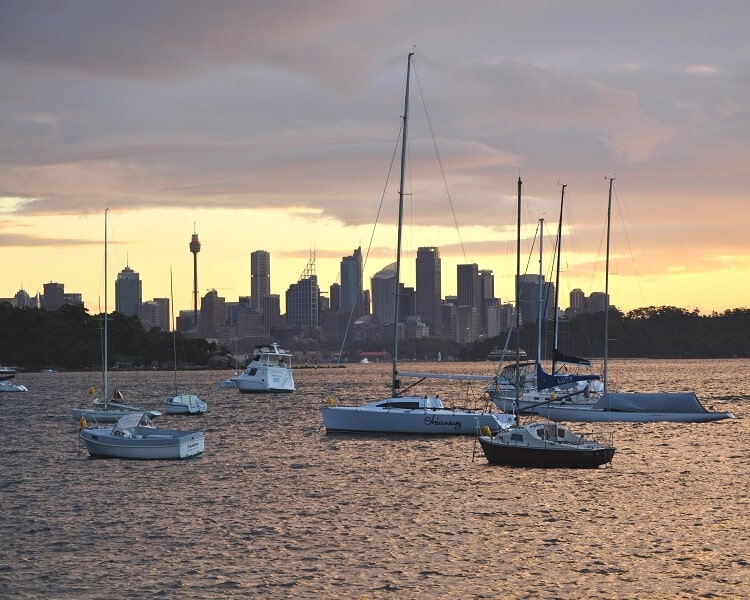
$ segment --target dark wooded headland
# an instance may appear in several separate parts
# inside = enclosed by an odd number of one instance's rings
[[[741,308],[709,315],[674,307],[647,307],[624,313],[611,308],[609,322],[609,356],[614,358],[750,358],[750,309]],[[102,360],[102,315],[91,316],[80,306],[66,305],[55,311],[33,308],[18,308],[4,302],[0,307],[0,364],[14,366],[23,370],[36,370],[48,367],[67,370],[100,369]],[[173,368],[172,334],[158,329],[145,331],[138,319],[114,312],[108,318],[110,366],[128,368]],[[485,360],[491,352],[505,345],[507,334],[463,346],[453,340],[429,338],[406,340],[399,346],[405,360],[435,360],[439,351],[444,358],[453,357],[459,360]],[[559,325],[559,348],[562,353],[592,358],[603,356],[604,313],[579,315]],[[235,364],[229,350],[201,338],[187,338],[177,333],[178,361],[183,365],[198,367],[235,368]],[[341,349],[341,341],[301,339],[298,331],[290,328],[273,331],[271,337],[293,352],[324,361]],[[387,339],[359,339],[345,346],[344,353],[349,360],[355,360],[359,352],[388,349],[392,343]],[[522,346],[531,358],[536,355],[538,333],[534,322],[522,327]],[[551,356],[552,336],[550,323],[546,323],[543,338],[543,358]]]

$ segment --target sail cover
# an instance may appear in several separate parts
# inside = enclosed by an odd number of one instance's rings
[[[600,379],[599,375],[589,374],[591,375],[579,374],[567,374],[563,375],[559,374],[549,374],[544,371],[541,365],[537,365],[537,389],[542,390],[560,386],[567,385],[581,381],[588,381]]]
[[[604,411],[629,412],[660,413],[704,413],[708,412],[701,404],[694,392],[657,392],[649,393],[627,392],[618,393],[614,392],[607,392],[591,408]]]

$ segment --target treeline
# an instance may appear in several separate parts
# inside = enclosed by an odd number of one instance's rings
[[[613,308],[610,312],[608,331],[610,358],[750,358],[750,309],[733,309],[720,314],[703,315],[695,311],[666,306],[641,308],[625,314]],[[49,368],[80,371],[101,369],[103,357],[103,316],[89,315],[82,306],[66,305],[55,311],[15,307],[3,302],[0,306],[0,365],[16,366],[26,370]],[[115,312],[108,316],[108,368],[144,368],[171,369],[173,365],[173,335],[156,328],[146,332],[138,319]],[[429,338],[400,341],[399,353],[400,360],[436,360],[439,352],[444,360],[453,357],[459,360],[486,360],[491,351],[504,348],[508,333],[463,346],[454,340]],[[588,358],[602,358],[604,351],[604,312],[593,314],[582,314],[560,323],[558,330],[559,351]],[[178,363],[180,367],[215,368],[235,368],[234,358],[224,349],[201,338],[186,338],[176,333]],[[324,357],[331,354],[331,349],[308,339],[279,335],[278,341],[292,351],[319,352]],[[346,347],[353,361],[361,350],[391,350],[392,340],[359,340]],[[538,334],[535,324],[529,323],[521,329],[521,346],[531,359],[536,356]],[[551,358],[554,337],[551,323],[546,323],[542,337],[543,359]],[[510,339],[509,348],[515,348],[515,339]]]
[[[609,346],[608,355],[613,358],[750,358],[750,309],[732,309],[719,314],[701,315],[698,310],[691,311],[671,306],[638,308],[625,314],[614,308],[610,309],[608,329]],[[559,350],[565,354],[591,358],[602,357],[604,353],[605,312],[592,314],[582,314],[561,323],[558,328]],[[478,359],[493,349],[503,347],[506,335],[482,341],[469,349],[463,359]],[[538,333],[534,323],[521,327],[521,347],[525,349],[531,358],[536,356]],[[542,345],[544,358],[551,358],[554,335],[551,323],[546,323]],[[516,342],[512,339],[510,348],[514,348]]]
[[[3,302],[0,306],[0,364],[31,370],[50,368],[76,371],[101,369],[103,358],[103,315],[90,316],[81,305],[65,305],[54,311],[32,308],[19,308]],[[115,312],[108,315],[107,324],[109,342],[108,349],[108,368],[174,368],[173,335],[156,328],[146,332],[137,318]],[[206,367],[217,353],[217,346],[202,339],[185,339],[178,332],[175,337],[179,365]]]

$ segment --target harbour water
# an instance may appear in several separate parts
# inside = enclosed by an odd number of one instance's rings
[[[243,395],[217,387],[228,372],[207,371],[180,373],[181,386],[209,403],[209,413],[198,417],[162,416],[158,423],[165,427],[198,428],[206,432],[206,453],[189,461],[139,462],[91,459],[77,441],[77,427],[68,414],[102,378],[96,373],[20,374],[28,394],[0,394],[0,540],[0,598],[743,598],[750,597],[750,436],[748,432],[750,360],[631,361],[611,361],[609,371],[612,388],[695,390],[705,406],[734,412],[736,419],[704,424],[572,424],[573,432],[612,435],[617,450],[611,467],[582,471],[514,469],[489,466],[472,436],[440,438],[374,435],[325,435],[319,410],[329,394],[344,402],[359,403],[388,394],[389,364],[295,370],[297,392],[287,395]],[[110,373],[110,386],[121,389],[127,401],[154,408],[174,389],[172,372]],[[481,401],[482,385],[432,380],[418,389],[439,393],[445,404],[469,406]],[[490,363],[419,363],[419,370],[491,374],[496,366]]]

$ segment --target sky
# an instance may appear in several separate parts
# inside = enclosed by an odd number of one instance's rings
[[[188,246],[194,231],[203,244],[198,259],[199,296],[213,288],[229,302],[250,294],[250,253],[260,249],[271,253],[271,292],[281,295],[303,275],[312,256],[322,291],[339,280],[340,259],[362,246],[366,289],[372,275],[395,260],[399,143],[408,53],[414,52],[410,93],[403,243],[403,282],[414,286],[414,262],[418,246],[440,247],[443,296],[456,293],[456,264],[474,263],[495,273],[495,296],[512,302],[515,258],[517,178],[522,178],[522,271],[553,278],[552,257],[560,212],[561,186],[565,185],[560,286],[563,309],[570,290],[604,291],[608,177],[613,177],[609,286],[612,304],[625,311],[651,306],[674,306],[707,314],[750,306],[750,203],[750,51],[746,31],[750,10],[747,1],[478,0],[467,3],[440,0],[380,1],[70,0],[2,0],[0,12],[0,298],[10,298],[21,288],[33,295],[48,282],[64,283],[66,292],[81,293],[88,311],[98,314],[104,305],[104,213],[108,207],[108,308],[114,310],[114,278],[125,265],[140,273],[144,299],[173,296],[177,310],[191,308],[193,259]],[[541,266],[537,231],[539,219],[544,219]]]

